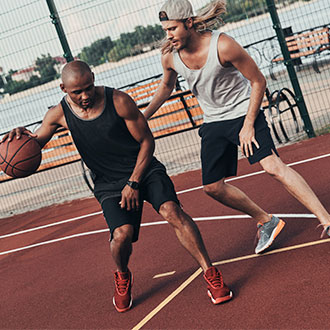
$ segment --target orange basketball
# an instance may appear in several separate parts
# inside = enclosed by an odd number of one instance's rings
[[[26,177],[32,174],[37,170],[40,165],[41,161],[41,149],[39,143],[33,138],[23,133],[19,140],[15,136],[9,143],[7,138],[3,143],[0,144],[0,166],[1,170],[11,177],[15,178],[19,178]]]

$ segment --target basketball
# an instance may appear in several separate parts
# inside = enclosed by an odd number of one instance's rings
[[[1,170],[11,177],[15,178],[19,178],[26,177],[34,173],[38,168],[41,162],[41,149],[39,143],[33,138],[26,134],[22,134],[20,139],[13,138],[9,143],[7,138],[3,143],[0,144],[0,166]]]

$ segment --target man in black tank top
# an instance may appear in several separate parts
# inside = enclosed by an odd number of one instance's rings
[[[211,283],[204,275],[208,285],[209,295],[212,291],[212,302],[217,304],[231,299],[232,293],[223,282],[221,273],[211,263],[199,231],[192,218],[183,211],[177,198],[173,183],[167,174],[165,167],[153,156],[155,141],[144,117],[132,99],[127,94],[111,88],[94,85],[94,75],[87,64],[81,61],[72,61],[63,68],[61,88],[66,95],[58,105],[48,110],[40,126],[34,134],[23,127],[14,129],[2,139],[13,139],[16,134],[19,139],[23,132],[35,138],[43,148],[60,126],[69,129],[81,157],[93,173],[95,187],[93,193],[102,206],[104,216],[110,229],[110,244],[112,256],[117,268],[114,273],[115,287],[113,302],[117,312],[124,312],[131,308],[132,304],[131,290],[133,278],[128,266],[129,259],[132,251],[132,243],[138,239],[143,204],[144,200],[150,202],[156,211],[172,225],[180,242],[190,253],[206,273],[211,274],[213,279]]]

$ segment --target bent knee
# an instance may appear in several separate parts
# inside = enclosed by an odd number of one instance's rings
[[[208,195],[212,197],[217,196],[224,190],[224,179],[217,182],[203,186],[203,191]]]
[[[123,225],[114,229],[112,237],[112,240],[116,241],[118,243],[122,243],[131,242],[133,237],[134,229],[132,225],[130,225],[126,224],[128,225]]]
[[[287,165],[285,165],[279,157],[273,155],[271,156],[266,158],[260,161],[260,164],[266,173],[276,178],[278,178],[283,177],[286,169]]]
[[[160,206],[159,212],[162,217],[166,220],[168,221],[169,220],[174,219],[179,217],[182,211],[181,207],[175,202],[173,201],[167,201]]]
[[[165,220],[173,227],[178,229],[181,230],[183,226],[189,225],[190,221],[192,221],[188,215],[182,210],[181,206],[174,202],[170,202],[169,204],[166,203],[162,205],[162,206],[159,213],[161,214],[164,219]]]

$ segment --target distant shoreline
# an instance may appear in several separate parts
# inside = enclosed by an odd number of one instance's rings
[[[221,31],[225,32],[231,30],[253,23],[257,22],[268,17],[269,13],[265,13],[251,18],[231,23],[225,24],[222,28],[221,26]],[[314,2],[317,2],[319,0],[313,0],[306,2],[302,0],[301,0],[285,7],[278,9],[277,12],[280,13],[293,9],[298,8],[305,5],[310,4]]]
[[[141,54],[131,57],[127,57],[117,62],[110,62],[102,64],[91,68],[96,75],[108,70],[113,69],[117,67],[137,61],[141,59],[150,57],[159,54],[160,56],[160,49],[154,49],[154,50]],[[37,86],[21,92],[11,95],[6,95],[0,100],[0,104],[5,104],[25,97],[35,93],[55,88],[59,88],[60,83],[62,79],[57,79],[45,84]],[[270,13],[266,13],[252,18],[247,19],[236,22],[226,24],[220,28],[222,32],[226,32],[249,24],[254,23],[267,17]],[[317,1],[319,0],[314,0],[307,2],[299,1],[288,6],[278,9],[279,13],[306,5]]]
[[[105,71],[119,67],[123,65],[128,64],[141,59],[150,57],[161,53],[159,49],[156,49],[151,51],[131,57],[127,57],[117,62],[110,62],[99,65],[95,67],[91,66],[92,70],[96,75]],[[4,104],[12,101],[17,100],[35,93],[55,88],[60,88],[61,79],[59,78],[48,83],[31,88],[22,92],[16,93],[11,96],[6,96],[0,99],[0,104]]]

